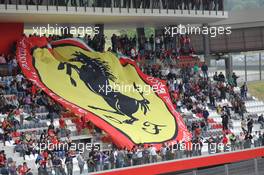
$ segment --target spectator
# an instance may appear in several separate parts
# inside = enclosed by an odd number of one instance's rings
[[[17,175],[17,168],[16,161],[12,161],[9,166],[9,171],[10,175]]]
[[[223,131],[224,131],[228,130],[229,116],[225,113],[223,113],[221,117],[222,119]]]
[[[89,156],[87,160],[88,173],[89,172],[94,172],[96,169],[95,156],[96,152],[92,149],[90,153],[89,151]]]
[[[245,138],[244,147],[245,149],[250,148],[251,148],[252,140],[251,142],[252,138],[252,135],[250,133],[246,133]]]
[[[0,54],[0,64],[6,64],[7,63],[5,58],[3,53],[1,56]]]
[[[241,94],[241,98],[245,100],[246,98],[247,100],[247,92],[248,90],[246,82],[243,82],[245,83],[241,86],[240,90]]]
[[[229,139],[231,143],[231,151],[235,151],[236,149],[236,140],[237,142],[236,137],[234,133],[232,133],[229,138]]]
[[[31,174],[30,170],[32,169],[28,168],[27,164],[25,161],[21,167],[20,167],[19,171],[19,175],[27,175]]]
[[[69,152],[66,156],[65,163],[67,170],[67,175],[73,175],[73,162],[72,158],[73,158],[71,154]]]
[[[136,160],[137,164],[135,165],[141,165],[143,160],[143,150],[141,146],[140,145],[136,151],[137,161]]]
[[[215,140],[211,135],[205,142],[206,143],[208,143],[208,154],[212,154],[216,152],[212,151],[216,149]]]
[[[150,151],[150,157],[151,163],[153,163],[157,162],[157,154],[156,149],[152,144],[149,149]]]
[[[219,77],[216,71],[215,74],[213,76],[213,80],[215,81],[219,81]]]
[[[242,119],[241,124],[241,128],[244,133],[248,132],[247,131],[246,129],[247,127],[247,121],[244,119]]]
[[[198,64],[195,64],[193,68],[194,73],[196,76],[199,72],[199,68]]]
[[[185,143],[185,147],[186,157],[192,157],[193,156],[192,153],[192,147],[193,149],[192,145],[193,145],[191,140],[190,140]]]
[[[234,71],[232,75],[232,76],[234,83],[235,88],[237,85],[237,79],[240,77],[236,75]]]
[[[258,118],[258,123],[262,124],[261,125],[261,129],[263,129],[264,127],[264,118],[262,113]]]
[[[222,82],[225,82],[225,77],[221,71],[220,74],[218,76],[218,80]]]
[[[208,79],[208,67],[205,62],[204,62],[201,68],[201,69],[203,73],[203,77],[207,79]]]
[[[248,118],[247,123],[248,133],[251,134],[252,132],[253,124],[254,122],[252,118]]]
[[[253,136],[253,141],[254,147],[258,147],[260,145],[259,142],[259,134],[256,130]]]
[[[78,164],[80,170],[80,174],[82,174],[84,170],[84,168],[85,162],[83,157],[82,154],[78,154],[77,158]]]
[[[224,152],[228,151],[227,150],[228,143],[228,139],[225,133],[222,139],[222,142],[224,146]]]
[[[207,109],[205,107],[203,110],[203,118],[205,119],[206,125],[208,125],[208,121],[209,113]]]
[[[60,175],[61,173],[62,166],[62,162],[60,158],[58,156],[54,156],[53,160],[52,161],[53,166],[55,173],[55,175]]]
[[[242,149],[244,148],[245,134],[244,133],[246,132],[240,132],[240,134],[238,138],[239,138],[238,143],[239,143],[239,147],[237,148]]]

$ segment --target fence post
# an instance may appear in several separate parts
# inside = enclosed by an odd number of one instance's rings
[[[160,0],[159,3],[159,13],[161,13],[162,3],[162,1]]]
[[[28,0],[26,0],[26,8],[28,11]]]
[[[254,160],[255,174],[255,175],[259,175],[258,165],[258,161],[256,157]]]
[[[168,15],[169,6],[168,8],[169,4],[169,0],[167,0],[166,3],[166,9]]]
[[[223,1],[225,0],[222,0],[222,15],[226,14],[225,13],[224,9],[225,7],[224,6],[224,2]]]
[[[153,13],[154,4],[153,3],[155,2],[151,1],[150,4],[151,2],[150,6],[151,4],[151,13]]]
[[[37,1],[36,4],[37,12],[39,9],[39,3]]]
[[[229,175],[229,171],[228,164],[225,164],[225,175]]]
[[[247,82],[247,55],[245,53],[244,58],[244,67],[245,69],[244,68],[245,72],[245,82]]]
[[[259,53],[259,68],[260,80],[262,80],[262,55],[260,51]]]
[[[113,13],[113,10],[114,2],[115,1],[111,0],[111,13]]]

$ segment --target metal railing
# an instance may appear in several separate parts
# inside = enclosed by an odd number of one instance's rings
[[[264,73],[264,54],[263,50],[258,52],[251,52],[247,53],[247,52],[239,54],[239,56],[234,56],[236,55],[231,54],[232,63],[231,70],[233,72],[239,77],[237,81],[239,82],[237,83],[250,82],[259,81],[263,81]],[[224,60],[219,60],[214,64],[211,65],[216,67],[216,71],[220,72],[224,72],[225,71]]]
[[[185,10],[189,15],[193,11],[198,15],[198,11],[202,11],[203,16],[207,10],[211,16],[213,14],[218,15],[221,10],[223,16],[225,13],[223,4],[223,0],[219,1],[215,4],[212,2],[208,4],[200,3],[192,3],[186,4],[185,1],[178,3],[181,1],[173,0],[144,0],[140,1],[134,0],[136,1],[128,0],[92,0],[76,0],[24,0],[26,1],[18,0],[1,0],[0,3],[5,5],[5,10],[9,9],[10,5],[14,5],[16,7],[16,11],[20,9],[21,5],[25,5],[27,10],[29,10],[29,6],[35,6],[37,11],[40,9],[40,6],[46,6],[47,12],[51,9],[48,7],[56,7],[57,12],[60,7],[65,7],[66,11],[68,11],[70,7],[74,7],[76,12],[78,11],[78,8],[83,8],[86,13],[87,8],[93,8],[93,12],[95,12],[97,8],[101,8],[101,10],[104,14],[105,8],[111,9],[112,14],[114,8],[119,9],[119,12],[126,8],[128,13],[134,9],[137,14],[141,8],[145,14],[147,9],[153,14],[155,9],[159,11],[157,12],[161,14],[163,9],[167,14],[183,14]],[[196,1],[199,2],[201,1]]]
[[[256,158],[254,159],[248,160],[234,163],[228,164],[207,168],[197,169],[181,172],[175,172],[175,175],[180,174],[192,175],[203,174],[211,175],[214,174],[230,175],[239,174],[250,174],[261,175],[263,172],[263,167],[260,165],[264,163],[264,159],[262,158]],[[162,175],[166,175],[166,172],[165,174]],[[167,173],[170,174],[172,173]]]

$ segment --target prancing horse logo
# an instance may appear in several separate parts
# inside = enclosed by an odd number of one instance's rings
[[[133,85],[134,87],[142,97],[142,100],[139,100],[132,98],[114,90],[110,89],[106,91],[102,91],[101,87],[103,86],[110,87],[110,80],[115,82],[116,78],[110,71],[110,69],[106,62],[95,58],[91,58],[80,52],[76,52],[73,54],[74,58],[69,60],[69,62],[61,62],[58,66],[58,70],[62,70],[66,68],[66,72],[70,77],[71,84],[76,87],[77,85],[76,81],[72,78],[72,70],[75,70],[78,74],[80,78],[91,91],[97,94],[103,98],[107,104],[115,110],[111,111],[93,106],[88,106],[93,109],[94,109],[108,112],[123,115],[131,118],[124,121],[122,123],[132,124],[139,119],[133,115],[139,110],[140,107],[143,112],[145,116],[149,110],[150,110],[148,106],[151,103],[144,97],[144,93],[139,91],[139,87],[134,82]],[[82,64],[80,68],[73,63],[80,63]]]

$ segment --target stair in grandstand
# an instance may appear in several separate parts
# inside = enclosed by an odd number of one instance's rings
[[[25,157],[25,161],[20,155],[18,152],[14,152],[14,142],[13,140],[9,142],[7,140],[5,143],[6,146],[5,147],[1,141],[0,144],[0,150],[5,150],[6,155],[13,155],[11,159],[15,160],[17,165],[19,165],[26,161],[29,167],[31,167],[33,171],[33,174],[37,174],[37,166],[35,163],[36,157],[37,159],[37,154],[28,156],[27,154]],[[99,143],[101,145],[101,149],[106,151],[111,150],[111,146],[107,143],[103,143],[102,141],[94,139],[93,136],[85,134],[81,135],[75,136],[71,136],[71,139],[78,142],[83,139],[87,139],[89,137],[93,139],[93,142]],[[78,174],[79,171],[78,162],[76,158],[74,158],[73,160],[74,168],[73,166],[74,172],[74,173]],[[88,169],[86,164],[85,163],[84,173],[88,172]],[[11,157],[6,157],[9,158]],[[63,138],[62,139],[63,141]]]
[[[250,95],[249,95],[248,99],[245,101],[245,105],[246,107],[247,113],[244,114],[244,116],[246,119],[249,115],[254,121],[253,134],[256,131],[262,131],[262,132],[264,131],[263,127],[261,130],[261,125],[257,122],[258,118],[259,115],[264,114],[264,102],[262,101],[260,101],[256,98]],[[241,125],[241,120],[236,120],[232,119],[233,127],[232,131],[236,134],[240,134],[238,133],[242,132]],[[241,118],[240,116],[239,119]]]
[[[256,131],[264,131],[264,129],[261,129],[261,126],[257,122],[258,117],[260,114],[264,114],[264,102],[260,101],[256,98],[248,94],[248,97],[246,101],[245,100],[245,105],[248,112],[244,114],[245,119],[249,116],[253,117],[254,122],[253,133]],[[208,109],[209,113],[208,124],[209,122],[208,131],[203,136],[204,140],[206,140],[211,134],[213,137],[217,136],[221,136],[223,135],[222,128],[222,120],[221,115],[216,112],[216,110],[212,110]],[[235,114],[232,110],[231,112],[231,121],[229,125],[230,125],[230,131],[236,135],[238,135],[241,131],[242,133],[241,124],[241,117],[237,114]],[[188,118],[187,125],[193,122],[198,122],[203,120],[202,117],[197,116],[191,112],[186,109],[181,109],[181,111],[184,115],[184,116]],[[204,143],[202,151],[203,154],[207,154],[208,150],[208,148],[207,143]],[[227,104],[230,103],[226,100],[225,100],[219,103]],[[237,93],[240,91],[239,88],[234,89]],[[257,110],[260,109],[262,110]]]
[[[25,157],[25,161],[19,154],[18,152],[14,153],[14,145],[13,147],[12,143],[6,142],[6,146],[3,146],[3,143],[0,143],[0,148],[1,150],[5,150],[6,155],[13,155],[12,158],[16,163],[18,165],[23,164],[23,162],[27,162],[28,167],[31,167],[33,175],[34,174],[38,174],[37,169],[38,168],[36,164],[35,165],[35,161],[37,157],[37,155],[32,155],[28,156],[27,154]],[[78,162],[76,158],[73,158],[73,166],[74,174],[79,174],[79,171]],[[86,164],[85,163],[84,169],[84,173],[88,173],[88,169]],[[10,157],[6,157],[9,158],[10,160]],[[53,173],[54,175],[54,172]]]

